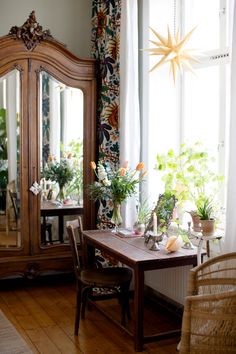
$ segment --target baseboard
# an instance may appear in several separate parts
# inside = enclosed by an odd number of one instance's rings
[[[164,310],[169,312],[181,318],[182,318],[184,306],[181,304],[171,299],[155,290],[148,286],[145,286],[145,301],[151,301],[155,304],[160,307],[161,306]]]

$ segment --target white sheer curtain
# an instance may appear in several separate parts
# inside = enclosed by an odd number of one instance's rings
[[[230,123],[230,131],[229,154],[229,162],[228,181],[227,196],[226,219],[226,233],[224,245],[224,251],[229,252],[236,251],[236,182],[236,159],[235,155],[236,149],[236,11],[235,0],[232,4],[232,10],[233,18],[232,22],[233,26],[232,40],[231,61],[231,107],[230,116],[231,114]]]
[[[138,85],[138,17],[137,0],[122,0],[121,23],[120,54],[120,160],[121,164],[128,160],[131,168],[135,168],[140,158],[140,125],[139,108]],[[136,219],[136,203],[135,198],[130,198],[122,208],[122,214],[125,227],[132,227]]]

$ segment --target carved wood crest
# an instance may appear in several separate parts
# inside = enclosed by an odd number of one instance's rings
[[[30,51],[34,49],[42,40],[50,39],[54,38],[51,35],[49,30],[44,30],[43,32],[42,26],[36,21],[35,12],[36,11],[32,11],[27,20],[21,27],[13,26],[10,30],[9,35],[11,35],[15,38],[18,39],[22,39],[25,44],[26,48]]]

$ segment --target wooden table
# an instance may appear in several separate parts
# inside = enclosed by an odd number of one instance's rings
[[[83,231],[84,242],[87,249],[91,246],[105,252],[133,269],[134,279],[134,331],[133,335],[134,341],[134,346],[136,351],[143,351],[143,344],[154,340],[168,338],[177,334],[176,330],[170,332],[160,333],[150,336],[144,336],[143,319],[144,321],[144,271],[159,269],[189,265],[197,266],[197,249],[191,250],[187,250],[182,248],[178,251],[174,253],[167,253],[162,245],[160,251],[152,251],[145,245],[143,237],[136,237],[122,238],[111,231],[99,230]],[[180,330],[179,328],[178,333],[180,335]]]
[[[58,231],[60,244],[64,242],[64,235],[63,237],[64,231],[64,216],[67,215],[82,215],[83,213],[83,207],[79,205],[56,204],[49,201],[43,201],[41,205],[41,215],[43,218],[43,223],[46,223],[46,217],[51,216],[58,216]]]

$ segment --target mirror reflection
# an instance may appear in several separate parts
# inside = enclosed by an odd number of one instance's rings
[[[20,226],[20,142],[20,76],[18,70],[14,70],[0,78],[0,247],[21,247]]]
[[[40,113],[40,133],[41,155],[40,159],[41,163],[41,180],[40,182],[42,190],[41,195],[41,245],[48,245],[66,242],[65,228],[66,221],[75,215],[82,212],[83,198],[83,114],[84,110],[83,106],[84,102],[83,93],[80,89],[67,86],[57,80],[46,72],[41,72],[40,79],[41,102]]]

